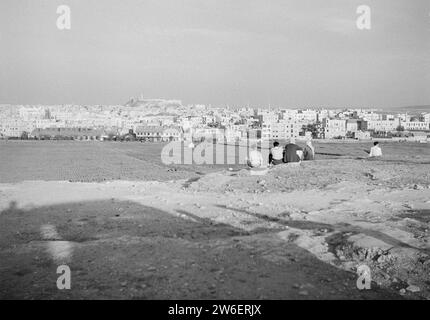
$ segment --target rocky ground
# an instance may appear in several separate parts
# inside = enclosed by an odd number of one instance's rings
[[[317,161],[275,167],[262,176],[256,176],[238,166],[197,171],[187,176],[181,168],[172,171],[160,165],[151,175],[164,170],[165,181],[115,180],[100,182],[86,182],[28,179],[33,181],[1,181],[0,190],[0,298],[41,298],[45,299],[72,298],[198,299],[202,298],[275,299],[430,299],[430,161],[427,153],[391,153],[378,160],[369,160],[354,154],[338,154],[327,146],[321,146]],[[56,267],[66,263],[72,271],[72,290],[58,290],[56,286]],[[372,285],[370,290],[357,290],[357,267],[365,264],[371,269]]]

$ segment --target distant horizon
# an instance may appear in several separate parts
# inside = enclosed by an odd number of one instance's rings
[[[255,106],[250,104],[249,108],[256,108],[267,109],[271,108],[276,109],[294,109],[298,110],[313,109],[333,109],[331,110],[340,109],[375,109],[383,111],[393,111],[407,109],[414,109],[417,111],[423,111],[427,109],[430,113],[430,102],[429,104],[419,105],[397,106],[387,107],[369,106],[365,107],[359,106],[272,106]],[[97,103],[93,104],[67,103],[56,103],[52,104],[34,103],[0,103],[0,106],[66,106],[70,105],[77,106],[103,106],[107,107],[112,106],[124,106],[127,102],[120,104],[103,104]],[[201,103],[184,103],[181,99],[175,98],[153,98],[145,97],[145,100],[156,100],[177,101],[181,101],[183,106],[196,105],[204,105],[207,107],[218,108],[222,107],[227,108],[248,107],[247,105],[236,105],[232,104],[222,105],[207,104]]]

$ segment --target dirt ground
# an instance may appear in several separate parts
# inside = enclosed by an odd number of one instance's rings
[[[161,145],[131,143],[15,142],[0,142],[0,299],[11,299],[306,299],[429,299],[430,277],[429,237],[430,221],[430,146],[419,144],[383,144],[384,158],[377,160],[365,159],[367,144],[317,144],[317,160],[296,166],[286,165],[273,168],[265,176],[253,176],[241,166],[165,166],[159,161]],[[68,265],[72,273],[72,290],[58,290],[56,268],[64,264]],[[357,267],[364,264],[371,268],[372,288],[368,290],[357,290]]]

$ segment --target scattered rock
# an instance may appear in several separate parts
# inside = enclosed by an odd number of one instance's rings
[[[300,292],[299,290],[299,295],[306,296],[309,294],[307,290],[301,290]]]
[[[411,285],[407,287],[406,290],[411,292],[413,293],[420,292],[420,288],[419,287],[414,285]]]

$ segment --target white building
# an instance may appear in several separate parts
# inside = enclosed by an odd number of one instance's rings
[[[39,119],[43,119],[45,117],[46,113],[45,108],[43,107],[21,107],[19,110],[19,115],[22,120],[27,121]]]
[[[346,120],[344,119],[331,119],[325,118],[327,119],[323,119],[322,123],[324,131],[323,135],[325,139],[328,139],[340,137],[346,137]]]
[[[300,122],[292,120],[279,120],[279,121],[271,124],[271,138],[274,139],[280,139],[280,140],[284,139],[295,138],[299,137],[300,129],[301,131],[301,126]]]
[[[311,110],[307,109],[309,110],[299,110],[294,116],[295,120],[296,120],[301,123],[303,124],[301,125],[313,124],[317,122],[317,113],[315,110]]]
[[[358,123],[356,119],[347,119],[346,126],[346,131],[349,132],[354,133],[358,131],[359,130],[358,125]]]
[[[263,123],[262,125],[261,138],[264,140],[270,140],[272,136],[271,131],[271,124],[269,123]]]
[[[367,128],[368,130],[372,130],[378,132],[389,132],[396,131],[397,129],[400,125],[400,120],[401,119],[397,118],[394,120],[368,120],[367,123]]]
[[[300,122],[293,120],[282,119],[284,120],[280,120],[273,122],[267,122],[263,123],[262,130],[262,139],[267,140],[272,139],[283,140],[291,138],[298,138],[302,127]]]
[[[19,119],[8,119],[0,122],[0,132],[3,136],[10,137],[21,137],[22,134],[28,130],[27,124],[23,121]]]
[[[411,121],[407,121],[405,122],[401,122],[402,127],[403,126],[405,130],[410,131],[424,131],[429,130],[429,122]]]
[[[372,111],[365,111],[360,113],[357,115],[367,121],[377,121],[381,119],[381,115]]]
[[[423,113],[421,117],[424,122],[430,123],[430,113],[425,113],[424,115]]]

